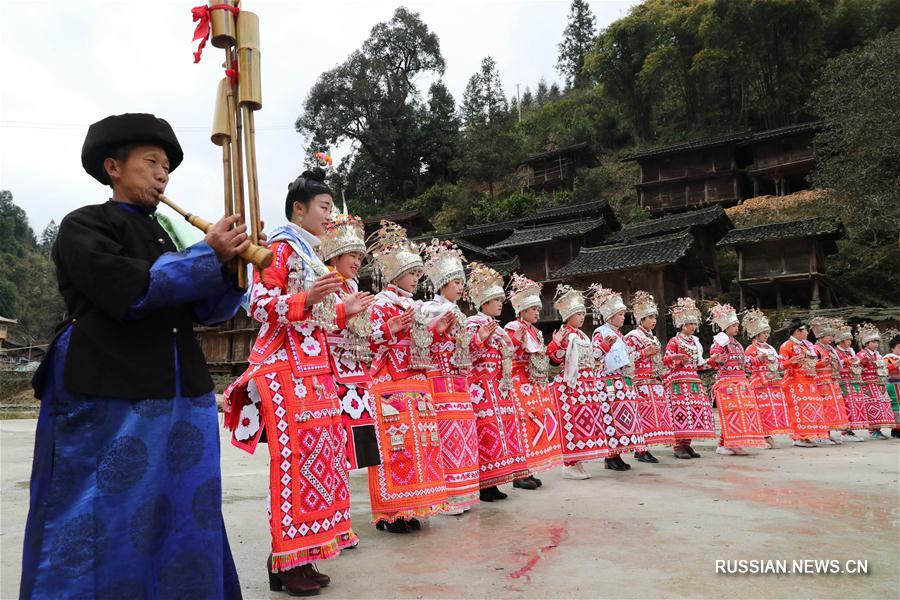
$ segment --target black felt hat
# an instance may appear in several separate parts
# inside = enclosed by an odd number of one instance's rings
[[[145,113],[126,113],[126,114],[110,116],[91,125],[86,135],[81,154],[82,164],[87,173],[105,185],[109,185],[110,181],[103,165],[104,161],[117,149],[128,144],[149,144],[161,146],[166,152],[169,162],[169,171],[174,171],[183,160],[183,152],[172,128],[167,121]]]

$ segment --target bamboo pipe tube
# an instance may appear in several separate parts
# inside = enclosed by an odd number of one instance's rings
[[[211,37],[210,38],[211,43],[214,47],[227,49],[234,45],[236,40],[236,34],[235,17],[231,11],[223,9],[210,10]],[[236,7],[240,4],[238,0],[209,0],[209,6],[222,5],[226,5]]]
[[[248,263],[252,264],[261,270],[269,266],[273,259],[273,252],[267,248],[251,243],[250,247],[239,255]],[[159,200],[168,206],[195,227],[206,233],[213,227],[213,224],[196,215],[189,213],[180,207],[164,195],[160,195]]]
[[[233,186],[231,158],[231,142],[232,138],[231,127],[232,115],[228,110],[227,96],[230,88],[230,83],[227,78],[223,78],[219,83],[214,113],[211,141],[222,148],[223,156],[224,197],[225,215],[230,217],[234,212]]]
[[[258,236],[259,212],[259,200],[255,142],[254,112],[246,106],[242,106],[242,111],[245,124],[244,134],[246,150],[248,197],[248,208],[251,225],[251,241],[255,244],[259,243]]]
[[[261,62],[259,47],[259,22],[257,14],[247,11],[243,11],[238,15],[237,28],[238,90],[238,102],[241,108],[241,114],[244,125],[243,139],[247,172],[247,189],[248,209],[251,226],[251,240],[258,245],[259,202],[258,179],[255,144],[255,128],[253,111],[258,110],[262,107],[260,66]]]
[[[230,140],[232,159],[233,204],[233,212],[244,218],[244,183],[242,137],[243,129],[241,115],[236,103],[237,87],[237,82],[231,83],[226,88],[226,96],[227,108],[232,127],[231,128],[232,135]],[[246,289],[248,284],[245,262],[238,260],[236,265],[239,288]],[[233,70],[236,66],[236,61],[234,55],[235,50],[229,47],[225,49],[226,57],[226,66],[228,70]],[[258,235],[253,242],[258,244]],[[256,228],[251,227],[251,232]]]

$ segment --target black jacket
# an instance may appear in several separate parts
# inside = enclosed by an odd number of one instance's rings
[[[176,395],[175,367],[176,346],[180,370],[182,396],[198,396],[209,392],[214,388],[201,348],[193,333],[193,313],[191,304],[175,305],[158,310],[141,319],[126,319],[129,309],[148,290],[151,266],[163,253],[177,251],[168,234],[148,212],[124,209],[111,201],[104,204],[83,207],[72,212],[62,221],[52,253],[60,289],[68,313],[59,330],[72,323],[72,332],[64,372],[64,387],[72,393],[129,399],[168,398]],[[36,395],[41,398],[43,391],[43,364],[33,379]]]

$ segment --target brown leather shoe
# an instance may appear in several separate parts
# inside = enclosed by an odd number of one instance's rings
[[[271,554],[267,561],[267,567],[269,579],[269,585],[270,591],[285,591],[291,596],[310,596],[320,594],[321,585],[306,575],[306,565],[288,570],[283,572],[273,573],[271,565],[272,559]]]
[[[304,566],[307,578],[316,582],[323,588],[328,586],[331,580],[329,576],[323,573],[319,572],[314,564],[311,563]]]
[[[676,447],[674,450],[674,457],[680,459],[689,459],[693,458],[689,452],[686,447]]]

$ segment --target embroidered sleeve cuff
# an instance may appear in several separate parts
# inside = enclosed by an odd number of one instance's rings
[[[339,330],[347,327],[347,323],[346,309],[344,303],[338,303],[336,306],[336,325]]]
[[[297,292],[288,298],[288,308],[287,319],[291,322],[302,322],[308,312],[305,305],[307,297],[307,292]]]

